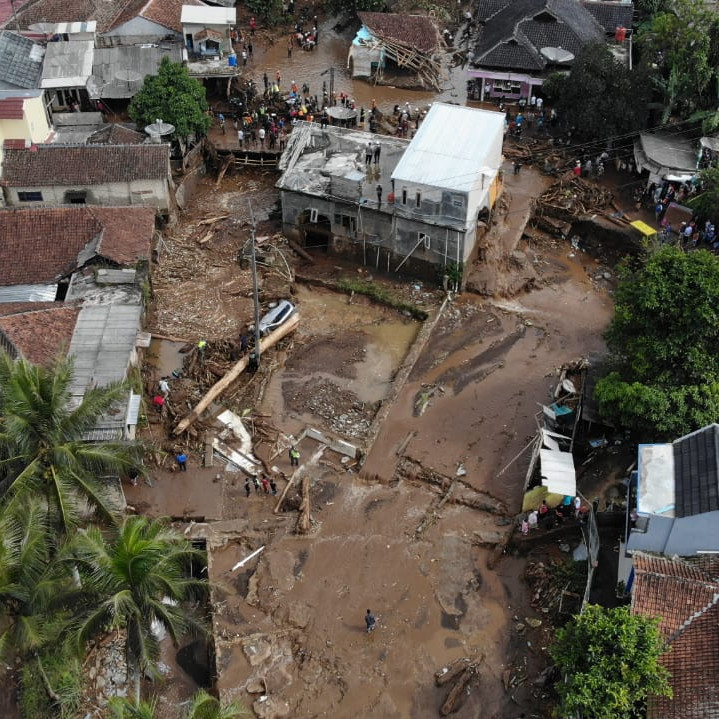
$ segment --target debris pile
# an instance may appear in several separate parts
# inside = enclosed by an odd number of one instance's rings
[[[571,179],[562,179],[552,185],[535,200],[534,222],[548,216],[565,222],[571,222],[583,216],[591,213],[600,212],[611,205],[613,197],[612,193],[605,188],[573,176]]]

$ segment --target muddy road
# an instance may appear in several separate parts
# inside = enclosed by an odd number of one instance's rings
[[[560,242],[520,234],[532,190],[544,181],[528,172],[507,183],[508,213],[496,226],[495,249],[476,270],[477,286],[491,279],[497,295],[464,294],[444,304],[444,295],[435,288],[371,273],[328,256],[317,256],[314,266],[303,263],[276,234],[271,215],[272,175],[260,173],[202,180],[196,201],[168,235],[154,278],[156,291],[150,330],[182,341],[154,340],[145,374],[148,387],[183,363],[200,337],[228,348],[252,316],[250,273],[238,264],[237,255],[249,235],[247,201],[263,208],[258,235],[266,237],[264,250],[285,258],[262,271],[260,294],[263,304],[284,297],[298,305],[300,328],[265,355],[259,373],[242,376],[221,403],[276,433],[256,435],[256,450],[283,489],[292,472],[286,450],[288,439],[311,425],[368,451],[362,468],[308,438],[301,440],[299,476],[310,476],[311,532],[297,535],[298,489],[290,490],[285,511],[273,515],[275,498],[261,493],[245,497],[244,476],[215,457],[208,468],[206,438],[219,430],[209,420],[197,423],[189,434],[175,439],[168,430],[207,390],[187,375],[171,380],[174,420],[151,417],[144,438],[154,447],[150,486],[127,487],[128,502],[138,511],[195,521],[188,534],[208,541],[219,692],[243,700],[260,717],[436,717],[452,685],[436,688],[433,674],[463,656],[477,662],[478,675],[454,717],[510,717],[537,712],[539,690],[530,680],[545,664],[543,635],[516,632],[515,625],[537,620],[523,578],[525,559],[497,555],[519,509],[526,462],[511,462],[534,433],[538,403],[547,401],[560,364],[602,349],[601,333],[612,311],[607,286],[596,281],[597,261]],[[326,283],[359,276],[378,282],[424,309],[430,318],[426,324],[361,296],[331,291]],[[189,452],[188,473],[172,473],[172,454],[180,448]],[[368,607],[378,616],[378,630],[367,636],[362,619]],[[264,545],[260,555],[233,572],[235,564]],[[286,280],[285,259],[296,275],[294,283]]]

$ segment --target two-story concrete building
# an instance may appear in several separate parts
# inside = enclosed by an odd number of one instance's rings
[[[478,223],[487,218],[501,188],[500,173],[504,127],[504,114],[436,102],[411,142],[352,130],[301,123],[294,130],[279,165],[283,173],[277,185],[280,191],[284,231],[295,235],[304,246],[347,256],[360,263],[390,272],[403,272],[436,280],[450,265],[465,267],[477,246]]]

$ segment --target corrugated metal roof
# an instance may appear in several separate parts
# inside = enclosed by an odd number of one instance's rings
[[[37,88],[41,74],[44,50],[41,46],[26,38],[8,31],[0,31],[0,79],[15,86],[26,88]]]
[[[41,88],[84,87],[92,72],[93,64],[94,42],[90,40],[73,40],[65,42],[53,42],[47,44],[41,83]]]
[[[57,283],[43,284],[16,285],[0,287],[0,303],[23,302],[50,302],[54,301],[57,293]]]
[[[487,188],[499,167],[504,129],[505,115],[501,113],[435,102],[392,174],[393,180],[464,192],[468,192],[481,181],[482,174],[488,177]],[[500,156],[494,159],[498,147]]]
[[[141,306],[125,305],[101,305],[82,308],[78,318],[68,352],[74,359],[74,378],[69,390],[74,397],[81,398],[89,386],[104,386],[124,379],[134,350],[137,331],[139,327],[142,310]]]

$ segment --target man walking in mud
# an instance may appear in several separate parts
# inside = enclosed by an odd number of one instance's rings
[[[376,618],[372,613],[370,609],[367,609],[365,617],[366,630],[368,634],[372,632],[376,627]]]
[[[300,453],[294,445],[289,448],[289,457],[291,466],[299,466]]]

